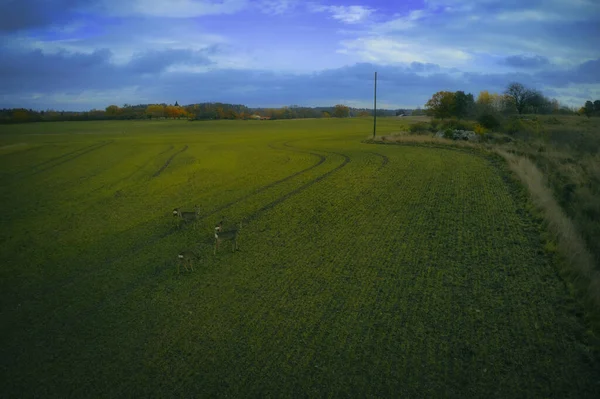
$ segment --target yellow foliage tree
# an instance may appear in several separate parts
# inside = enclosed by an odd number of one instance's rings
[[[161,105],[149,105],[146,109],[146,115],[150,118],[157,118],[164,117],[165,115],[165,107]]]
[[[477,102],[478,105],[488,106],[492,106],[492,95],[486,90],[480,92],[476,102]]]

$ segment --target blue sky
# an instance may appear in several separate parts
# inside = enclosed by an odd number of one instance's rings
[[[482,89],[501,93],[509,82],[518,81],[572,107],[600,98],[600,0],[422,0],[418,1],[366,0],[349,1],[329,0],[302,1],[291,0],[0,0],[0,107],[77,110],[102,109],[111,104],[224,102],[273,107],[295,104],[313,106],[343,104],[359,107],[371,107],[373,71],[379,71],[378,103],[387,108],[422,107],[434,92],[463,90],[477,95]]]

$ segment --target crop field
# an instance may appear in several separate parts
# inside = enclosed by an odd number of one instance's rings
[[[74,122],[0,126],[0,291],[0,396],[5,398],[92,397],[438,397],[520,398],[525,397],[592,398],[600,391],[600,365],[577,307],[540,239],[540,223],[530,214],[527,199],[497,159],[464,150],[362,143],[372,127],[370,119],[184,122],[180,121]],[[227,229],[242,223],[236,253],[226,241],[214,255],[214,226],[223,218]],[[177,270],[180,250],[196,251],[193,271]],[[191,212],[198,205],[199,220],[182,224],[172,213],[175,207]],[[382,133],[398,131],[401,121],[384,118],[377,124]]]

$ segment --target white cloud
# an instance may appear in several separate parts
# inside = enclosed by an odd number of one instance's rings
[[[417,62],[426,63],[438,63],[448,67],[463,65],[471,59],[471,55],[461,50],[442,46],[437,47],[431,46],[421,46],[420,44],[410,40],[395,39],[391,37],[374,37],[359,38],[354,40],[347,40],[342,42],[342,47],[339,51],[344,54],[357,54],[360,58],[360,60],[382,64],[407,63]]]
[[[259,3],[260,5],[260,11],[266,14],[273,15],[279,15],[289,11],[294,8],[297,4],[299,0],[263,0]]]
[[[416,27],[419,20],[423,20],[429,15],[428,11],[424,10],[412,10],[407,16],[395,18],[389,21],[379,25],[375,28],[379,31],[402,31],[409,30]]]
[[[353,24],[364,22],[373,14],[375,10],[368,7],[355,5],[351,6],[329,6],[314,4],[309,4],[309,10],[313,12],[323,12],[331,14],[332,18],[344,23]]]
[[[101,10],[109,15],[124,16],[133,16],[138,15],[167,18],[188,18],[208,15],[233,14],[249,7],[249,0],[140,0],[118,1],[112,0],[103,0],[100,4]]]
[[[544,10],[520,10],[518,11],[510,11],[504,12],[497,14],[496,19],[500,21],[513,22],[511,23],[530,22],[535,22],[558,21],[562,19],[562,15]]]

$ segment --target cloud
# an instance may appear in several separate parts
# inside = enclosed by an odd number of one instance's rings
[[[241,68],[215,69],[208,64],[212,52],[161,51],[138,54],[128,63],[121,65],[111,63],[111,53],[106,49],[91,54],[71,53],[45,54],[40,51],[16,54],[2,51],[0,56],[7,61],[0,66],[0,107],[22,106],[40,109],[60,107],[73,110],[103,108],[110,104],[135,103],[172,102],[176,99],[182,104],[216,101],[245,104],[250,106],[317,105],[330,105],[342,102],[353,104],[369,103],[372,96],[374,71],[379,71],[378,100],[394,107],[420,107],[436,92],[441,90],[470,92],[476,95],[483,89],[501,93],[509,82],[516,81],[545,92],[553,90],[568,93],[568,97],[558,99],[576,106],[587,92],[581,86],[600,87],[600,59],[584,62],[575,68],[557,70],[553,72],[467,73],[445,68],[435,64],[411,63],[389,65],[362,63],[310,73],[279,73],[268,70],[253,70]],[[174,68],[178,65],[188,66],[197,65],[198,69]],[[569,91],[569,87],[579,88]]]
[[[372,36],[368,37],[342,41],[340,52],[347,54],[356,54],[362,61],[373,62],[383,64],[406,63],[414,62],[423,63],[442,63],[447,66],[452,66],[461,65],[469,61],[472,57],[467,53],[459,49],[443,47],[426,47],[421,45],[413,40],[407,39],[397,39],[390,37]]]
[[[136,54],[127,64],[118,65],[111,62],[112,54],[108,49],[97,50],[90,54],[80,53],[60,52],[48,55],[40,50],[27,51],[3,50],[0,54],[4,61],[0,66],[0,94],[4,95],[35,92],[48,93],[55,91],[78,92],[89,90],[101,90],[116,89],[122,86],[126,86],[146,84],[155,80],[171,66],[182,65],[210,65],[209,54],[214,53],[215,49],[203,52],[198,51],[182,50],[149,51]]]
[[[502,60],[501,64],[517,68],[521,68],[525,69],[542,67],[550,64],[549,58],[543,56],[537,55],[516,55],[507,57],[503,60]]]
[[[298,0],[263,0],[259,2],[260,11],[266,14],[273,15],[279,15],[289,11],[296,7]]]
[[[249,0],[171,0],[167,1],[163,0],[131,0],[127,1],[107,0],[100,0],[97,6],[90,9],[114,16],[144,16],[168,18],[191,18],[200,16],[226,14],[234,14],[246,8],[249,4]]]
[[[67,22],[72,16],[72,12],[76,11],[87,5],[95,3],[95,0],[85,1],[87,0],[0,0],[0,6],[2,10],[0,14],[0,33],[18,31],[26,29],[37,28]]]
[[[159,51],[153,50],[135,54],[127,66],[130,71],[134,73],[159,73],[163,72],[169,67],[175,65],[202,66],[212,64],[205,52],[185,50],[168,49],[170,50]]]
[[[351,24],[357,24],[366,21],[375,11],[374,9],[364,6],[353,5],[351,6],[328,6],[316,4],[309,4],[309,10],[312,12],[322,12],[331,14],[332,18],[344,23]]]

